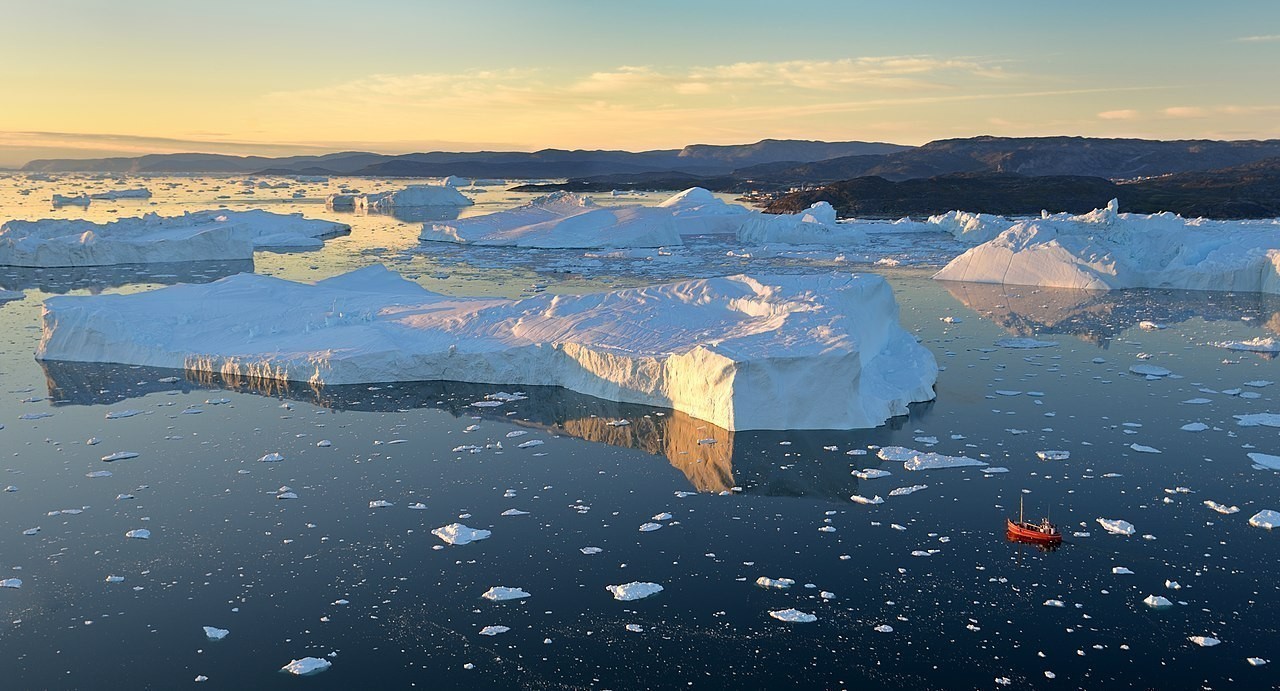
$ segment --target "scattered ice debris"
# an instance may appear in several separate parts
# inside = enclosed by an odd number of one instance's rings
[[[490,636],[496,636],[510,631],[510,627],[498,625],[484,626],[479,632],[479,635]]]
[[[629,601],[636,600],[648,597],[662,591],[663,587],[657,583],[645,582],[632,582],[620,585],[609,585],[605,588],[612,593],[615,599],[621,601]]]
[[[855,494],[850,496],[850,500],[858,504],[871,505],[883,504],[884,502],[883,498],[878,495],[868,498],[864,496]]]
[[[120,451],[122,452],[117,452],[101,457],[102,462],[113,462],[121,460],[125,460],[135,458],[139,456],[139,453],[126,451]]]
[[[1251,452],[1246,454],[1257,466],[1268,469],[1275,470],[1280,470],[1280,456],[1273,455],[1255,452]]]
[[[149,539],[151,535],[150,531],[146,529],[136,529],[128,531],[124,537],[136,539]]]
[[[912,485],[914,486],[902,487],[889,491],[889,496],[905,496],[921,490],[926,489],[929,485]]]
[[[1210,647],[1218,645],[1222,642],[1218,639],[1210,636],[1190,636],[1189,640],[1199,646],[1204,647]]]
[[[206,626],[202,628],[208,640],[213,641],[219,641],[225,638],[230,633],[229,630]]]
[[[258,459],[259,462],[280,462],[284,460],[284,456],[277,452],[273,452],[265,455]]]
[[[370,509],[381,508],[385,508],[393,506],[393,503],[388,501],[382,500],[377,500],[373,501],[370,501],[368,505]]]
[[[796,583],[794,580],[789,578],[783,578],[777,579],[761,576],[756,580],[756,584],[761,587],[783,589],[789,588]]]
[[[1055,461],[1066,460],[1070,458],[1070,452],[1063,450],[1046,450],[1042,451],[1037,451],[1036,454],[1041,460],[1048,461]]]
[[[1235,341],[1215,342],[1211,344],[1214,346],[1230,350],[1251,352],[1268,353],[1280,353],[1280,341],[1273,337],[1257,337],[1252,339],[1241,341]]]
[[[481,595],[484,598],[493,601],[503,601],[527,598],[531,596],[529,593],[519,588],[515,588],[502,586],[494,586]]]
[[[281,671],[298,676],[307,676],[320,673],[330,668],[332,663],[322,658],[310,657],[306,657],[293,660],[282,668]]]
[[[803,612],[793,608],[781,610],[773,610],[769,611],[769,616],[778,620],[790,623],[811,623],[816,621],[817,617],[812,614]]]
[[[16,589],[21,588],[23,581],[17,578],[9,578],[7,579],[0,580],[0,588],[7,588]]]
[[[1112,568],[1112,573],[1116,575],[1132,575],[1135,573],[1127,567],[1118,566]]]
[[[1270,413],[1257,413],[1253,414],[1234,415],[1238,425],[1243,427],[1262,426],[1280,428],[1280,414]]]
[[[852,475],[861,479],[866,480],[885,477],[891,475],[889,471],[878,469],[867,468],[865,469],[852,471]]]
[[[1143,603],[1152,608],[1158,609],[1172,607],[1173,603],[1168,599],[1162,596],[1154,595],[1148,595],[1143,601]]]
[[[1160,450],[1149,446],[1134,443],[1129,445],[1128,447],[1137,452],[1155,454],[1163,453]]]
[[[1135,527],[1130,523],[1126,521],[1118,519],[1108,519],[1099,517],[1096,520],[1104,529],[1111,533],[1121,535],[1130,536],[1135,533]]]
[[[1236,513],[1240,510],[1238,506],[1227,506],[1211,500],[1206,500],[1202,503],[1209,508],[1221,514],[1228,515]]]
[[[1268,509],[1264,509],[1252,516],[1248,521],[1251,526],[1268,529],[1269,530],[1280,526],[1280,512]]]
[[[664,526],[662,524],[653,522],[646,522],[640,526],[638,530],[641,532],[650,532],[658,530]]]
[[[470,528],[460,523],[453,523],[433,530],[430,532],[450,545],[465,545],[475,541],[486,539],[491,536],[491,531],[487,530]]]
[[[1012,349],[1037,349],[1057,346],[1059,342],[1053,341],[1043,341],[1032,338],[1022,337],[1016,338],[1008,338],[997,340],[994,344],[1000,347]]]
[[[128,410],[114,411],[108,411],[105,415],[106,420],[111,420],[127,418],[142,414],[143,411],[132,409],[126,409]]]
[[[962,456],[949,456],[932,452],[923,452],[899,446],[881,447],[877,453],[878,457],[887,461],[902,461],[905,470],[913,471],[974,466],[987,466],[985,462]]]

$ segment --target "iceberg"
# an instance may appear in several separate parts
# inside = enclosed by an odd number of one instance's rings
[[[682,245],[672,210],[659,207],[601,207],[588,198],[568,192],[556,192],[535,199],[526,204],[512,209],[456,221],[425,224],[420,234],[422,240],[486,246],[503,246],[556,249],[578,248],[585,249],[654,247]]]
[[[680,192],[660,203],[657,207],[670,211],[678,227],[679,235],[724,234],[733,234],[738,232],[744,222],[764,215],[740,205],[727,203],[706,189],[699,187],[693,187]]]
[[[1134,288],[1155,288],[1280,293],[1280,219],[1265,221],[1217,221],[1185,218],[1168,212],[1150,215],[1120,214],[1116,199],[1106,207],[1077,217],[1061,214],[1015,223],[992,239],[966,251],[933,276],[940,280],[1102,290]]]
[[[616,600],[623,601],[631,601],[646,598],[664,590],[663,586],[656,583],[648,582],[639,582],[637,581],[619,585],[609,585],[605,588],[612,594]]]
[[[955,239],[969,245],[978,245],[994,239],[1003,232],[1013,226],[1017,222],[1003,216],[961,211],[951,211],[945,214],[932,216],[928,220],[928,225],[934,226],[934,229],[951,234]]]
[[[473,205],[473,202],[451,185],[411,185],[399,190],[354,196],[353,202],[354,208],[370,211],[388,212],[395,208],[435,206],[462,207]]]
[[[1263,509],[1251,517],[1248,522],[1251,526],[1263,528],[1270,530],[1280,526],[1280,512],[1268,509]]]
[[[240,274],[207,284],[178,285],[130,295],[58,296],[45,301],[44,332],[36,357],[50,361],[107,362],[326,384],[445,380],[500,384],[554,385],[608,400],[673,408],[728,430],[872,428],[908,411],[908,403],[931,400],[938,369],[934,356],[899,325],[897,304],[887,281],[876,275],[732,276],[578,296],[541,295],[523,300],[453,297],[433,293],[377,264],[310,285],[254,274]]]
[[[750,217],[742,224],[737,233],[739,241],[748,244],[786,244],[793,245],[816,244],[856,244],[867,240],[866,232],[856,224],[837,224],[835,209],[828,202],[817,202],[804,211],[794,214],[757,214]]]
[[[115,190],[91,194],[89,199],[96,200],[140,199],[147,199],[152,197],[152,193],[147,188],[133,188],[135,189]]]
[[[0,226],[0,265],[34,267],[74,267],[200,261],[251,260],[256,249],[314,249],[322,246],[324,239],[350,232],[350,226],[330,221],[307,219],[300,214],[283,215],[255,209],[244,211],[210,210],[169,217],[150,214],[101,224],[83,220],[48,219],[36,221],[10,221]]]
[[[57,207],[64,206],[89,206],[91,202],[90,197],[86,195],[68,196],[55,193],[51,199],[53,206]]]
[[[331,662],[322,658],[310,657],[306,657],[293,660],[282,668],[281,671],[298,676],[307,676],[323,672],[331,667]]]

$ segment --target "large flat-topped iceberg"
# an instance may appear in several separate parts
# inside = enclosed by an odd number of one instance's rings
[[[556,385],[605,399],[674,408],[728,429],[823,429],[872,427],[906,411],[908,403],[931,399],[938,369],[932,354],[899,326],[897,305],[886,281],[875,275],[728,277],[579,296],[540,296],[524,300],[452,297],[435,294],[377,265],[309,285],[243,273],[206,285],[181,285],[133,295],[65,296],[46,300],[44,334],[37,356],[43,360],[122,363],[334,384],[424,380],[450,380],[500,384]]]
[[[473,205],[473,202],[451,185],[412,185],[399,190],[360,195],[353,197],[354,208],[361,209],[388,212],[394,209],[433,206],[463,207]]]
[[[1134,288],[1163,288],[1280,293],[1280,221],[1217,221],[1184,218],[1170,213],[1150,215],[1120,214],[1114,199],[1108,207],[1080,216],[1058,215],[1016,223],[993,239],[966,251],[937,273],[934,279],[1099,290]]]
[[[634,206],[622,207],[601,207],[588,198],[568,192],[557,192],[533,200],[529,203],[512,209],[455,221],[425,224],[420,236],[421,240],[490,246],[508,246],[534,248],[616,248],[672,246],[683,244],[671,210],[664,208]]]
[[[101,224],[83,220],[48,219],[36,221],[10,221],[0,226],[0,265],[35,267],[73,267],[196,261],[252,260],[254,249],[313,249],[322,246],[324,239],[350,232],[350,227],[342,223],[304,218],[301,214],[282,215],[260,210],[235,211],[209,210],[168,217],[151,214]]]

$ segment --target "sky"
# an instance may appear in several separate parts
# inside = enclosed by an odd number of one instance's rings
[[[470,2],[423,0],[41,0],[0,0],[0,166],[18,166],[33,158],[77,158],[191,151],[271,156],[349,150],[386,152],[562,148],[646,150],[700,143],[748,143],[764,138],[885,141],[906,144],[983,134],[1236,139],[1280,138],[1280,3],[1271,0],[1004,2],[925,1],[835,2],[536,0]]]

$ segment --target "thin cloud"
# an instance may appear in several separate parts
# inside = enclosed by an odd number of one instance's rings
[[[1242,37],[1235,39],[1235,42],[1251,43],[1270,42],[1280,41],[1280,34],[1271,34],[1269,35],[1255,35]]]
[[[1098,118],[1104,120],[1134,120],[1140,117],[1139,111],[1132,109],[1114,110],[1104,111],[1097,114]]]

